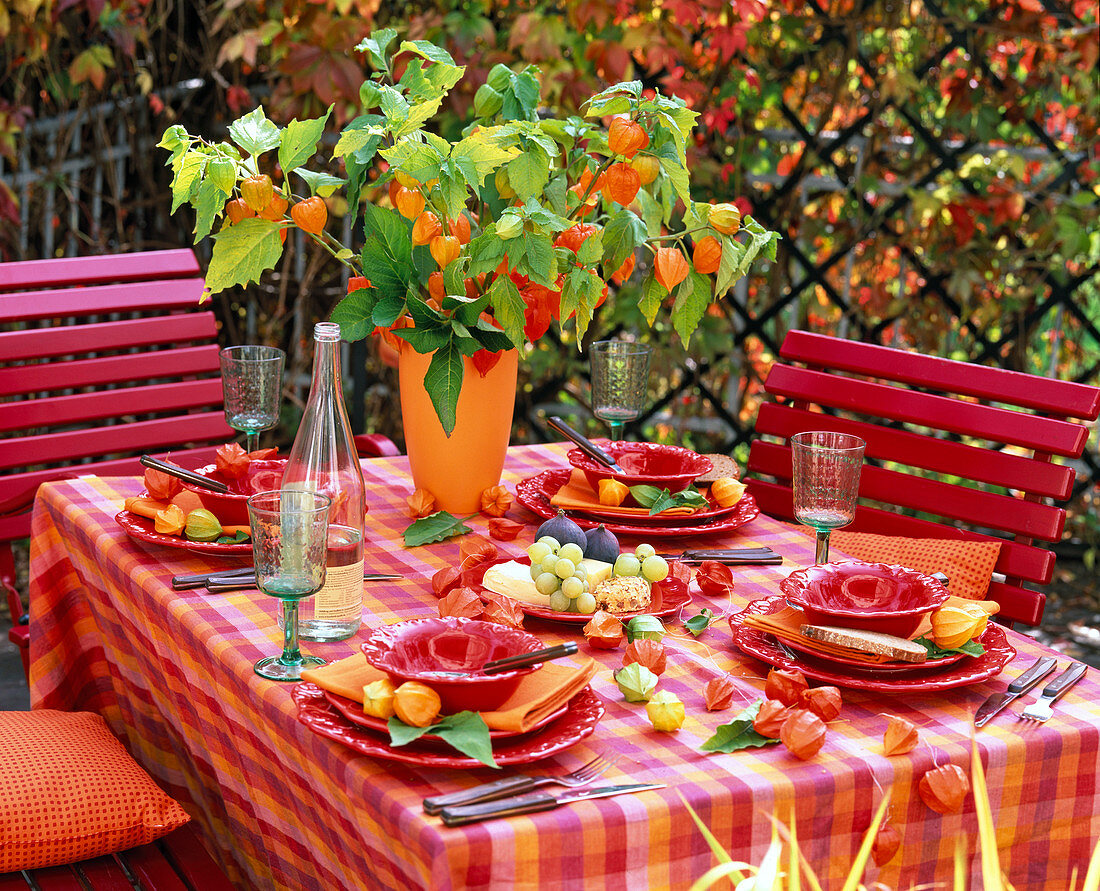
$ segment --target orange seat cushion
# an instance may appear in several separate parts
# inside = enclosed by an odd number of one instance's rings
[[[0,712],[0,873],[75,862],[148,843],[186,823],[190,818],[178,803],[163,792],[113,735],[102,717],[95,714],[42,710],[27,712]]]

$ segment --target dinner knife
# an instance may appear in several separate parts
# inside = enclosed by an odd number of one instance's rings
[[[547,419],[548,425],[576,444],[583,452],[594,460],[608,467],[618,473],[624,473],[623,469],[619,466],[613,458],[557,416],[552,416]]]
[[[455,806],[445,808],[439,813],[445,826],[458,826],[486,819],[534,813],[554,809],[563,805],[579,801],[622,795],[665,788],[665,784],[626,784],[569,792],[556,796],[543,792],[539,792],[477,804]]]
[[[204,584],[209,593],[222,593],[239,590],[243,590],[257,587],[254,573],[245,575],[234,575],[216,576],[208,578]],[[402,576],[390,573],[364,573],[364,581],[380,581],[401,580]]]
[[[1057,663],[1054,657],[1040,657],[1020,676],[1009,684],[1005,692],[991,695],[979,708],[974,719],[975,727],[982,727],[1009,704],[1035,687],[1055,669]]]

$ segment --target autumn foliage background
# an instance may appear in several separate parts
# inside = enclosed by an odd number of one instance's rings
[[[164,159],[150,146],[175,121],[219,139],[226,124],[260,102],[277,119],[320,114],[332,103],[334,131],[356,114],[364,61],[350,50],[375,27],[398,27],[405,37],[441,42],[469,71],[443,122],[453,137],[467,118],[474,92],[494,64],[539,66],[548,103],[567,112],[603,85],[633,78],[686,99],[702,116],[690,159],[699,200],[732,201],[784,236],[777,257],[713,311],[685,356],[660,329],[652,334],[661,349],[645,431],[710,450],[736,450],[746,441],[767,369],[787,328],[801,327],[1094,383],[1100,366],[1100,258],[1096,3],[1092,0],[777,0],[717,0],[383,3],[379,0],[20,0],[0,8],[4,52],[0,69],[0,252],[4,259],[75,253],[187,246],[191,241],[181,214],[171,217]],[[300,243],[261,287],[219,299],[226,344],[257,338],[289,347],[292,373],[305,371],[302,343],[346,290],[338,269]],[[583,365],[574,346],[546,338],[525,364],[515,438],[552,438],[541,424],[540,405],[586,401]],[[366,351],[354,354],[359,425],[400,439],[392,371]],[[641,326],[627,298],[598,318],[594,337]],[[106,176],[64,172],[72,151],[101,157]],[[56,139],[34,138],[34,124],[82,108],[90,114],[61,124]],[[1094,497],[1100,469],[1090,454],[1083,495]],[[130,148],[125,163],[112,162],[111,147],[121,141]],[[347,207],[333,206],[334,227]]]

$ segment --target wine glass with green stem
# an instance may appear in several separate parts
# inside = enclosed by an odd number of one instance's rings
[[[285,353],[280,348],[258,345],[240,345],[223,349],[219,354],[223,388],[225,418],[229,426],[246,434],[247,452],[256,451],[260,431],[274,427],[278,424]]]
[[[279,599],[283,606],[284,645],[282,654],[257,661],[254,666],[255,673],[271,680],[292,681],[301,680],[301,669],[325,664],[324,659],[300,653],[298,637],[298,604],[301,599],[315,594],[323,585],[326,575],[328,524],[332,500],[328,496],[308,491],[287,489],[257,493],[247,501],[252,536],[254,565],[258,587],[266,594]]]
[[[849,525],[854,520],[865,444],[864,440],[854,435],[827,431],[801,432],[791,437],[794,503],[795,519],[816,531],[815,563],[828,563],[829,538],[831,530]]]
[[[610,426],[612,441],[621,442],[624,424],[640,416],[645,403],[652,349],[649,345],[625,341],[597,341],[589,349],[593,413]]]

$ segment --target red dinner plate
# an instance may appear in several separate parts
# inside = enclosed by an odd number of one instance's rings
[[[1001,628],[991,622],[978,639],[985,649],[983,656],[966,658],[938,670],[932,668],[929,673],[900,673],[891,670],[881,673],[874,671],[879,666],[868,666],[857,675],[848,672],[847,667],[827,663],[811,658],[793,658],[784,651],[772,635],[742,625],[738,617],[746,614],[767,615],[786,607],[785,598],[777,595],[750,602],[743,612],[729,617],[734,643],[740,650],[778,668],[797,669],[807,677],[830,684],[856,689],[890,693],[938,692],[976,683],[997,675],[1016,654]]]
[[[730,512],[712,516],[708,521],[681,525],[693,517],[679,516],[662,519],[658,516],[637,520],[633,518],[597,519],[578,511],[566,511],[567,515],[583,528],[592,528],[601,524],[614,533],[653,538],[684,537],[725,533],[751,522],[759,515],[759,510],[751,495],[745,494]],[[557,509],[551,505],[550,499],[568,480],[572,471],[568,469],[557,469],[543,472],[516,484],[517,501],[539,516],[548,519],[557,515]]]
[[[465,768],[485,768],[481,762],[455,752],[449,754],[415,742],[396,748],[374,732],[353,724],[328,702],[322,689],[311,683],[298,683],[291,692],[298,709],[298,720],[314,732],[347,746],[358,753],[381,759],[428,767]],[[591,734],[604,713],[604,704],[589,686],[568,701],[565,714],[541,730],[494,744],[492,752],[498,765],[527,764],[549,756],[572,746]]]
[[[935,671],[966,658],[966,654],[958,653],[937,659],[931,659],[921,663],[894,662],[886,663],[869,663],[836,655],[827,655],[794,641],[784,640],[783,643],[791,649],[815,659],[821,663],[830,663],[843,670],[880,675],[890,673],[903,673],[913,671]]]
[[[671,579],[668,585],[656,584],[651,589],[652,602],[648,609],[616,612],[610,614],[624,621],[640,615],[651,615],[657,617],[667,617],[675,614],[692,600],[686,585]],[[471,588],[481,596],[491,593],[482,584],[485,571],[492,566],[513,560],[530,566],[526,557],[512,557],[483,562],[462,573],[460,584]],[[527,616],[571,624],[586,624],[593,616],[586,614],[556,611],[522,602],[516,601]]]
[[[324,690],[325,699],[351,722],[378,733],[388,735],[387,721],[365,714],[362,704]],[[568,703],[544,718],[529,731],[512,731],[490,730],[490,738],[494,741],[534,733],[566,713]],[[440,739],[434,735],[426,733],[421,739],[427,741]]]
[[[192,541],[179,536],[163,534],[155,531],[153,520],[141,516],[125,510],[115,516],[116,523],[132,538],[149,543],[206,554],[230,556],[252,555],[252,546],[250,542],[231,544],[219,544],[215,542],[206,542]]]

